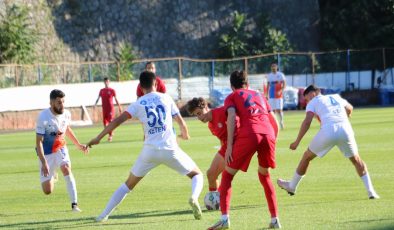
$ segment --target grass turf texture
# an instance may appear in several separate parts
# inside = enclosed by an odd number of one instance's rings
[[[189,206],[187,202],[190,194],[190,180],[163,166],[159,166],[146,176],[113,213],[107,223],[95,223],[94,218],[102,211],[112,194],[125,179],[142,146],[142,126],[138,123],[127,123],[117,128],[112,144],[103,139],[101,144],[93,148],[88,156],[83,156],[69,141],[69,145],[73,169],[77,184],[79,203],[83,213],[72,213],[64,180],[59,170],[59,180],[55,185],[55,192],[49,196],[43,195],[40,185],[37,158],[34,152],[35,138],[34,131],[0,134],[0,228],[13,229],[110,229],[205,229],[219,219],[220,211],[204,211],[202,220],[194,220]],[[271,177],[275,184],[281,221],[283,229],[394,229],[394,158],[393,154],[394,142],[394,108],[374,108],[372,109],[356,109],[351,120],[355,131],[361,157],[367,163],[374,185],[381,198],[380,200],[368,200],[366,192],[351,163],[335,148],[323,159],[315,159],[311,164],[306,176],[301,183],[295,196],[290,197],[276,185],[276,178],[291,178],[301,156],[311,139],[318,129],[318,122],[314,121],[312,126],[297,150],[293,152],[287,147],[295,139],[301,122],[304,116],[304,112],[285,112],[286,129],[280,133],[277,148],[277,168],[271,172]],[[233,182],[233,197],[231,207],[231,229],[262,229],[267,226],[270,218],[262,188],[257,179],[257,162],[254,158],[247,173],[238,173]],[[209,132],[206,125],[194,119],[188,119],[187,122],[192,139],[188,141],[181,141],[181,146],[196,162],[204,172],[208,168],[219,143]],[[84,128],[73,128],[80,141],[85,143],[101,131],[101,126]],[[200,203],[203,207],[203,198],[208,188],[206,179]]]

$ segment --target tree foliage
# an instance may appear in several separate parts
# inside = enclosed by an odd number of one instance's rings
[[[246,22],[247,18],[246,14],[241,14],[236,11],[233,14],[233,22],[231,28],[229,28],[227,33],[223,34],[220,38],[219,46],[220,50],[220,55],[227,58],[232,57],[246,56],[246,55],[267,53],[284,52],[292,51],[292,47],[286,35],[281,31],[272,26],[270,20],[266,15],[262,14],[257,17],[259,19],[255,22],[257,31],[252,37],[252,33],[246,29]]]
[[[120,80],[132,80],[133,78],[133,74],[132,69],[134,65],[133,61],[137,58],[133,51],[133,46],[129,43],[123,43],[121,44],[120,45],[120,50],[116,58],[119,63],[120,71]]]
[[[374,0],[361,0],[353,1],[341,0],[337,1],[323,0],[319,0],[321,21],[320,20],[321,35],[320,48],[324,50],[356,48],[371,48],[394,47],[394,0],[386,0],[382,1]]]
[[[6,8],[4,15],[0,15],[1,19],[0,24],[0,63],[31,63],[33,59],[34,55],[34,45],[37,40],[37,35],[34,29],[32,29],[29,23],[28,13],[28,9],[23,6],[13,5]]]

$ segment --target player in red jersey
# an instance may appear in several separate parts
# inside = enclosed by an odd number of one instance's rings
[[[166,87],[163,80],[162,80],[156,75],[157,92],[166,93]],[[145,70],[148,71],[152,72],[156,74],[156,70],[154,62],[147,62],[145,66]],[[136,94],[138,98],[144,95],[144,94],[140,85],[141,84],[138,84]]]
[[[187,103],[187,111],[192,115],[196,116],[201,121],[205,123],[208,122],[208,127],[212,134],[220,140],[221,146],[219,150],[212,161],[210,167],[207,171],[207,176],[209,187],[209,192],[216,192],[219,185],[218,177],[224,169],[224,158],[227,146],[227,127],[226,123],[227,119],[226,111],[223,107],[219,107],[211,110],[208,106],[208,104],[204,98],[200,97],[198,98],[194,98]]]
[[[269,122],[274,116],[266,99],[262,96],[260,92],[248,89],[248,81],[246,73],[242,71],[234,71],[230,77],[230,81],[233,92],[225,100],[224,106],[227,112],[227,147],[225,155],[225,169],[222,174],[221,183],[219,188],[220,196],[220,205],[222,216],[219,221],[208,229],[226,229],[230,227],[229,212],[232,189],[231,190],[231,183],[235,175],[239,170],[246,171],[255,152],[257,152],[258,164],[258,177],[263,187],[271,216],[271,221],[268,228],[280,228],[275,190],[270,177],[269,168],[276,168],[275,157],[275,152],[276,136],[274,127],[279,124]],[[240,122],[240,127],[237,131],[237,135],[234,139],[235,121],[236,114],[239,118]]]
[[[113,100],[114,98],[119,110],[119,115],[122,111],[122,109],[116,97],[116,93],[115,90],[109,87],[110,80],[108,78],[104,78],[104,80],[105,88],[102,88],[99,93],[98,97],[95,103],[95,107],[96,106],[101,96],[102,102],[102,108],[103,122],[105,128],[113,119],[115,115]],[[109,133],[108,141],[111,142],[113,137],[113,132]]]

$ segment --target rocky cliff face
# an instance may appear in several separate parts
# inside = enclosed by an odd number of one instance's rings
[[[183,56],[198,58],[214,58],[217,51],[218,40],[224,28],[228,27],[231,22],[231,13],[236,11],[248,14],[247,28],[255,35],[259,33],[256,23],[262,13],[269,15],[274,27],[286,33],[291,43],[301,51],[317,50],[317,22],[319,18],[318,0],[270,0],[252,1],[234,0],[230,1],[220,0],[187,1],[177,0],[91,0],[87,1],[73,0],[3,0],[0,4],[0,11],[3,11],[6,5],[10,5],[14,3],[26,5],[30,10],[31,24],[39,31],[41,38],[37,46],[37,53],[40,57],[40,61],[56,62],[61,61],[88,61],[113,60],[121,43],[132,43],[139,57],[144,58],[149,58]]]

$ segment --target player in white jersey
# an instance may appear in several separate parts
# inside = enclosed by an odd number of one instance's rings
[[[54,177],[59,166],[64,176],[71,203],[72,210],[76,212],[80,212],[77,202],[77,192],[75,180],[71,170],[71,163],[65,139],[66,136],[71,139],[75,146],[86,154],[89,151],[85,145],[80,144],[69,125],[70,125],[71,116],[69,111],[64,109],[64,100],[65,94],[61,91],[56,89],[51,91],[50,96],[50,108],[43,110],[39,115],[36,126],[36,151],[39,159],[40,177],[43,192],[48,195],[51,194],[54,188]]]
[[[189,139],[188,129],[174,102],[170,96],[162,93],[156,92],[156,77],[153,72],[145,71],[140,74],[139,81],[144,93],[136,102],[131,104],[126,111],[114,120],[95,138],[90,141],[87,145],[89,146],[98,144],[105,135],[127,120],[133,117],[137,118],[143,123],[145,136],[144,147],[130,171],[128,179],[115,191],[104,210],[95,220],[99,222],[106,221],[113,210],[150,170],[161,164],[163,164],[173,169],[182,175],[187,175],[192,181],[192,190],[189,202],[192,208],[195,219],[201,219],[202,212],[198,202],[198,198],[202,190],[203,184],[203,177],[200,170],[192,159],[184,152],[179,148],[173,128],[172,118],[178,123],[181,132],[180,137],[184,139]]]
[[[375,191],[373,186],[367,169],[367,165],[363,161],[359,155],[357,145],[355,139],[353,130],[348,118],[351,116],[353,109],[352,105],[338,95],[320,95],[320,89],[313,85],[309,85],[304,92],[305,99],[309,102],[306,108],[306,116],[301,126],[296,140],[290,145],[290,149],[296,150],[303,137],[307,133],[314,116],[320,121],[321,127],[319,131],[315,136],[300,161],[292,180],[288,181],[278,179],[277,183],[281,188],[286,190],[290,195],[294,195],[298,184],[305,175],[310,162],[317,156],[322,157],[336,145],[344,155],[347,158],[352,162],[358,174],[362,180],[368,193],[369,199],[378,199],[379,197]]]
[[[267,91],[268,98],[272,109],[275,113],[279,115],[279,121],[281,129],[285,128],[284,127],[283,114],[283,96],[284,90],[286,86],[286,80],[285,75],[281,72],[278,71],[278,67],[277,63],[272,63],[271,66],[271,73],[268,74],[267,80],[268,84]]]

